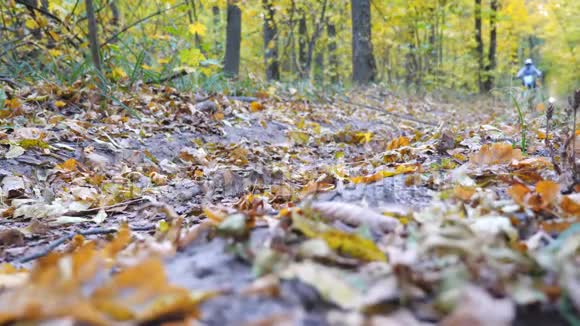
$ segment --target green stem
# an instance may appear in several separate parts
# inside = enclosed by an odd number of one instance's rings
[[[526,153],[527,149],[527,135],[526,137],[527,125],[526,127],[524,116],[519,103],[513,95],[511,95],[513,101],[518,113],[518,116],[521,129],[521,148],[524,153]]]

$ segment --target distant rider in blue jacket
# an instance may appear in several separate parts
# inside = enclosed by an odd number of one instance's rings
[[[542,76],[542,74],[533,64],[533,60],[528,58],[525,62],[525,66],[517,73],[517,78],[522,80],[523,85],[529,89],[536,89],[536,80]]]

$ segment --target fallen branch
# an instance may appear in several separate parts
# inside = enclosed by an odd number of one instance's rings
[[[434,123],[420,120],[415,118],[411,116],[400,114],[383,110],[379,108],[365,104],[352,102],[348,100],[334,99],[337,101],[347,104],[364,108],[394,116],[401,119],[407,120],[426,125],[437,127],[438,125]]]
[[[19,88],[24,87],[21,84],[11,79],[6,77],[0,76],[0,82],[3,82],[11,86],[17,88]]]
[[[227,98],[230,100],[232,100],[249,103],[258,101],[258,98],[254,97],[242,96],[228,96]]]
[[[182,70],[180,71],[175,73],[169,76],[164,77],[160,79],[155,79],[147,81],[144,83],[149,85],[152,84],[160,84],[165,83],[184,76],[188,75],[188,73],[186,70]]]
[[[62,237],[48,245],[47,247],[33,254],[31,254],[20,259],[18,262],[22,264],[32,261],[45,256],[50,253],[58,247],[66,242],[71,240],[77,235],[87,236],[92,235],[99,235],[116,233],[119,230],[115,228],[94,228],[86,231],[76,232],[72,232]],[[155,229],[157,227],[154,225],[147,225],[149,226],[134,227],[130,227],[130,231],[150,231]]]

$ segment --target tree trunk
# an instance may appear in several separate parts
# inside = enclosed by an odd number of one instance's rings
[[[188,13],[189,23],[192,24],[195,22],[198,22],[197,8],[196,7],[194,0],[189,0],[188,5],[191,7],[188,9]],[[195,46],[196,48],[200,49],[203,54],[205,52],[204,51],[201,46],[201,37],[197,32],[194,34]]]
[[[408,49],[405,58],[405,67],[406,71],[405,82],[406,89],[410,89],[413,83],[417,83],[417,73],[418,67],[417,65],[415,44],[411,40],[408,45]]]
[[[266,76],[267,80],[280,80],[280,70],[278,58],[278,42],[277,37],[278,31],[276,23],[274,18],[275,14],[275,10],[270,0],[263,0],[263,5],[265,13],[264,18],[264,54],[266,70]]]
[[[384,58],[386,71],[387,71],[387,80],[389,84],[393,84],[393,74],[392,55],[392,47],[388,46],[385,50]]]
[[[438,64],[440,67],[443,63],[444,48],[443,44],[444,40],[444,29],[446,25],[446,16],[445,1],[442,8],[441,19],[441,21],[439,25],[440,26],[439,35],[439,42],[438,46],[439,46],[438,54],[439,60]]]
[[[227,76],[235,77],[239,74],[240,58],[241,32],[241,9],[237,6],[235,2],[230,0],[227,7],[227,22],[226,45],[224,72]]]
[[[328,0],[323,0],[318,21],[314,23],[314,18],[313,21],[313,29],[314,29],[310,38],[308,46],[308,50],[306,62],[304,66],[305,76],[307,77],[309,76],[313,60],[314,53],[317,41],[320,36],[323,29],[326,15],[326,9]],[[315,59],[316,63],[321,63],[317,60],[322,60],[318,57],[322,54],[317,54],[317,56]],[[322,58],[323,61],[323,55]]]
[[[42,31],[40,27],[32,29],[31,32],[32,36],[33,35],[35,39],[40,40],[42,37]],[[29,0],[28,3],[34,8],[38,8],[38,0]],[[36,17],[36,13],[35,10],[29,8],[30,13],[32,17]]]
[[[434,73],[434,69],[438,61],[437,56],[438,55],[437,48],[437,40],[438,18],[438,7],[429,8],[429,13],[428,36],[428,53],[427,57],[425,61],[425,65],[426,73],[431,75]]]
[[[299,70],[301,79],[306,79],[308,76],[307,66],[308,56],[308,48],[307,46],[308,42],[307,27],[306,14],[304,10],[305,9],[301,9],[301,16],[299,22],[298,32],[299,36],[298,42],[299,46],[299,57],[298,55],[299,63]]]
[[[416,37],[416,25],[412,20],[408,24],[406,34],[407,32],[407,51],[405,55],[405,86],[409,91],[415,83],[416,86],[418,79],[418,73],[419,67],[418,62],[417,45],[415,37]]]
[[[329,22],[327,25],[328,49],[329,56],[328,59],[329,71],[330,79],[331,83],[335,84],[339,81],[338,74],[338,57],[336,52],[337,48],[336,27],[334,23]]]
[[[112,25],[116,28],[118,28],[119,27],[120,15],[119,9],[117,4],[117,0],[112,0],[110,3],[110,8],[112,15],[111,25]]]
[[[220,11],[219,7],[214,5],[213,7],[212,5],[213,23],[213,40],[214,38],[213,51],[214,55],[218,55],[221,52],[219,32],[220,26]]]
[[[482,76],[483,65],[484,65],[483,59],[484,57],[483,50],[482,27],[481,0],[475,0],[475,9],[474,13],[475,19],[475,37],[476,45],[475,52],[476,58],[478,65],[477,77],[478,83],[478,87],[481,93],[483,91]]]
[[[490,0],[490,7],[491,11],[490,16],[490,38],[488,58],[488,63],[485,70],[486,73],[484,87],[484,91],[489,92],[493,88],[494,84],[494,77],[493,73],[496,67],[497,33],[497,23],[496,25],[497,18],[498,4],[498,0]]]
[[[102,72],[101,69],[101,60],[99,51],[98,30],[97,22],[94,9],[92,0],[85,0],[86,9],[88,24],[89,36],[89,40],[92,59],[93,63],[95,67],[98,72]]]
[[[371,35],[371,21],[370,0],[351,0],[352,28],[352,54],[353,76],[353,81],[358,84],[366,84],[375,80],[376,76],[376,66],[372,48]]]
[[[113,34],[115,34],[119,32],[120,22],[120,15],[119,8],[117,2],[117,0],[111,0],[109,4],[112,16],[111,23],[110,23],[113,28]],[[112,43],[116,43],[118,39],[114,38],[111,42]]]
[[[314,80],[321,86],[324,82],[324,53],[320,50],[316,55],[315,57]]]

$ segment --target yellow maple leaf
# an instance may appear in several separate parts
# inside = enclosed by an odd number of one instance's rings
[[[15,98],[11,99],[6,99],[4,103],[4,106],[9,109],[15,109],[20,108],[22,104],[21,103],[18,98]]]
[[[195,22],[197,23],[190,24],[188,28],[188,29],[190,33],[195,35],[196,34],[200,36],[204,36],[206,33],[206,26],[200,23],[201,22]]]
[[[210,67],[202,67],[198,70],[200,70],[200,72],[206,76],[210,76],[214,73],[214,69]]]
[[[181,62],[191,67],[198,67],[202,61],[206,59],[199,49],[195,48],[193,49],[186,49],[182,50],[179,54]]]
[[[39,28],[39,26],[37,22],[32,18],[30,18],[26,20],[25,23],[26,28],[30,29],[31,30]]]
[[[77,162],[76,160],[71,158],[67,160],[61,164],[57,164],[57,168],[67,171],[75,171],[77,168]]]
[[[320,238],[324,240],[330,248],[342,254],[358,259],[366,261],[387,261],[385,254],[380,250],[372,240],[364,238],[356,234],[350,234],[324,224],[315,222],[297,214],[292,214],[292,227],[300,231],[308,238]]]
[[[57,49],[49,49],[48,51],[50,56],[53,57],[58,57],[62,55],[62,51],[61,51]]]
[[[394,150],[402,147],[409,146],[410,142],[409,138],[402,136],[400,136],[400,137],[393,140],[387,145],[387,150]]]
[[[362,144],[370,142],[373,136],[373,133],[371,132],[360,132],[356,134],[359,140],[359,143],[363,143]]]
[[[113,68],[111,73],[113,78],[115,79],[119,79],[127,77],[127,75],[123,68],[119,67],[114,67],[116,68]]]
[[[48,32],[53,39],[57,42],[60,41],[60,37],[59,34],[54,31],[50,30],[52,31],[48,31]]]
[[[251,112],[255,112],[263,110],[264,108],[263,104],[254,101],[250,103],[250,108]]]

